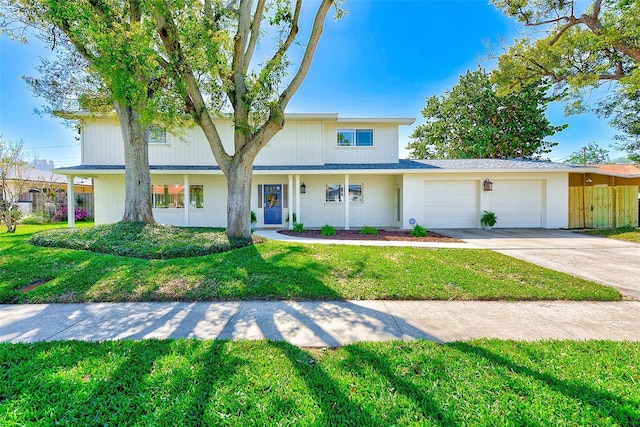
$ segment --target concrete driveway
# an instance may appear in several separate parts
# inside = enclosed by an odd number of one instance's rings
[[[495,229],[490,231],[473,229],[448,229],[438,231],[443,234],[460,239],[475,246],[489,249],[542,266],[612,286],[619,290],[626,299],[640,300],[640,244],[632,243],[601,237],[587,236],[564,230],[528,229]]]

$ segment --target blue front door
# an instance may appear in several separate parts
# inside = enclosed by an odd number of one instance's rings
[[[282,191],[282,185],[264,185],[264,224],[282,224],[282,205],[281,201]]]

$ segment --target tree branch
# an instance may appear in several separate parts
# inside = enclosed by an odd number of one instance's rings
[[[258,0],[255,13],[251,25],[251,35],[248,46],[244,55],[243,61],[245,69],[248,69],[256,47],[260,34],[260,28],[263,15],[264,8],[266,0]]]
[[[316,12],[310,36],[302,59],[295,75],[287,87],[280,96],[277,104],[273,104],[267,121],[256,133],[254,137],[256,143],[245,148],[253,154],[257,153],[284,125],[284,112],[288,103],[292,97],[299,88],[307,75],[321,35],[323,31],[325,18],[334,0],[322,0]]]
[[[279,107],[283,112],[292,97],[299,88],[307,75],[317,47],[319,40],[324,28],[324,22],[329,9],[333,3],[333,0],[323,0],[318,9],[314,21],[312,29],[302,60],[294,77],[281,95],[279,101]]]
[[[202,128],[209,144],[216,161],[226,176],[232,159],[224,148],[216,127],[207,109],[206,104],[192,70],[187,61],[179,41],[178,31],[167,4],[165,0],[158,0],[155,5],[156,21],[158,33],[170,59],[171,66],[178,84],[184,83],[186,91],[185,96],[185,105],[190,111],[195,120]]]
[[[248,114],[245,108],[246,94],[245,71],[244,56],[246,49],[251,22],[251,18],[252,0],[241,0],[239,10],[237,31],[234,38],[234,49],[232,65],[232,77],[234,88],[232,103],[234,108],[236,122],[246,122]]]

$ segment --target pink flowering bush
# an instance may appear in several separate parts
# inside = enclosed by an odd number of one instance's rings
[[[56,211],[54,216],[52,220],[53,222],[57,222],[67,220],[68,216],[67,205],[62,205],[60,209]],[[88,219],[89,215],[88,211],[84,209],[76,207],[74,210],[75,221],[85,221]]]

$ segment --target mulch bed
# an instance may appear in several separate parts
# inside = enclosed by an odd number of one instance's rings
[[[301,233],[288,230],[279,230],[278,233],[291,236],[314,239],[351,240],[371,240],[394,241],[406,241],[435,242],[458,243],[462,241],[435,232],[429,231],[429,235],[424,237],[416,237],[412,236],[410,231],[396,230],[391,231],[379,229],[377,235],[367,234],[361,234],[359,230],[336,230],[336,235],[330,236],[322,236],[320,230],[315,230],[311,229]]]

